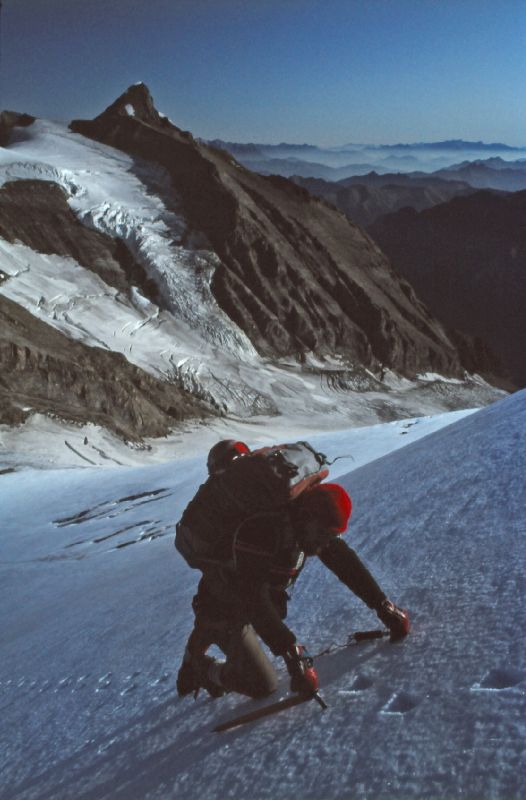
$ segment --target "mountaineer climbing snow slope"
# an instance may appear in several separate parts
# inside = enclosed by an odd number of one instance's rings
[[[323,706],[316,667],[306,646],[299,643],[294,633],[285,623],[290,599],[309,557],[316,557],[345,585],[370,608],[389,629],[394,642],[409,634],[410,624],[407,612],[397,608],[386,596],[358,555],[339,537],[347,530],[353,504],[347,492],[338,484],[323,481],[330,474],[328,457],[303,441],[250,451],[244,442],[224,440],[215,444],[206,459],[209,475],[187,507],[176,527],[175,546],[190,566],[203,572],[197,592],[192,601],[195,620],[177,679],[177,689],[180,696],[198,693],[203,688],[214,698],[231,690],[256,699],[273,694],[277,688],[276,673],[258,642],[258,635],[274,655],[283,657],[291,679],[291,692],[314,698]],[[215,659],[206,653],[212,644],[220,647],[227,660]]]
[[[231,732],[212,733],[216,724],[265,703],[230,694],[217,698],[176,698],[176,675],[191,627],[188,610],[198,577],[173,550],[174,524],[206,475],[203,453],[184,461],[147,467],[18,472],[0,475],[2,651],[0,674],[2,798],[188,798],[365,798],[383,799],[475,797],[479,800],[512,800],[526,795],[526,665],[525,622],[526,390],[480,411],[450,418],[455,423],[438,430],[434,420],[406,421],[312,438],[312,443],[330,456],[353,452],[356,462],[338,461],[330,475],[352,495],[353,513],[345,540],[362,555],[387,593],[410,611],[413,631],[402,642],[372,641],[328,653],[315,661],[328,710],[309,702]],[[344,642],[351,631],[377,626],[377,618],[315,559],[310,560],[290,601],[288,622],[313,653]],[[279,661],[276,699],[289,695],[289,677]]]

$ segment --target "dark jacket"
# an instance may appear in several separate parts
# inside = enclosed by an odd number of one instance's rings
[[[241,622],[250,622],[258,634],[275,655],[282,655],[296,640],[295,635],[283,621],[287,614],[288,589],[299,576],[307,557],[301,546],[301,530],[291,514],[284,511],[257,515],[245,521],[236,534],[234,546],[234,565],[213,566],[205,572],[199,586],[197,601],[199,611],[206,616],[217,619],[229,618]],[[386,597],[358,556],[340,537],[333,536],[317,555],[324,564],[355,594],[369,607],[377,608]]]

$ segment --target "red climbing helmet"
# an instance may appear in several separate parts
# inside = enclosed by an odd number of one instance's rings
[[[297,501],[301,515],[305,518],[313,518],[326,529],[328,533],[336,534],[343,533],[346,529],[351,515],[352,507],[351,499],[347,492],[340,485],[333,483],[321,483],[300,495]]]
[[[250,453],[250,450],[246,444],[242,442],[234,440],[222,440],[215,444],[209,452],[207,462],[208,471],[210,475],[226,469],[235,459]]]

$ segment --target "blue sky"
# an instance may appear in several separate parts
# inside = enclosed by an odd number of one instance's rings
[[[425,141],[459,138],[526,146],[526,0],[289,0],[2,0],[1,107],[58,119],[91,118],[104,109],[130,84],[142,80],[149,86],[158,108],[179,126],[201,137],[276,143],[281,141],[336,145],[351,142],[386,143]]]

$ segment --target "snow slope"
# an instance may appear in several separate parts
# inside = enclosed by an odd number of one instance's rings
[[[203,477],[203,456],[151,467],[24,472],[0,475],[2,652],[0,670],[2,798],[184,798],[318,798],[518,800],[526,795],[526,661],[524,596],[526,589],[525,510],[526,390],[437,430],[439,422],[422,420],[405,428],[389,425],[325,437],[326,450],[332,457],[351,447],[359,467],[348,473],[349,462],[335,462],[355,502],[348,538],[392,598],[410,609],[414,629],[404,643],[371,642],[338,650],[317,659],[322,691],[331,708],[324,713],[312,702],[239,731],[213,735],[212,726],[259,704],[241,697],[177,699],[174,688],[178,664],[191,624],[189,605],[198,575],[184,564],[172,547],[173,523]],[[376,626],[376,618],[318,562],[311,560],[295,589],[288,620],[314,654],[333,643],[344,643],[352,630]],[[277,697],[287,693],[286,675],[278,662],[281,678]],[[428,423],[433,434],[412,440]]]

